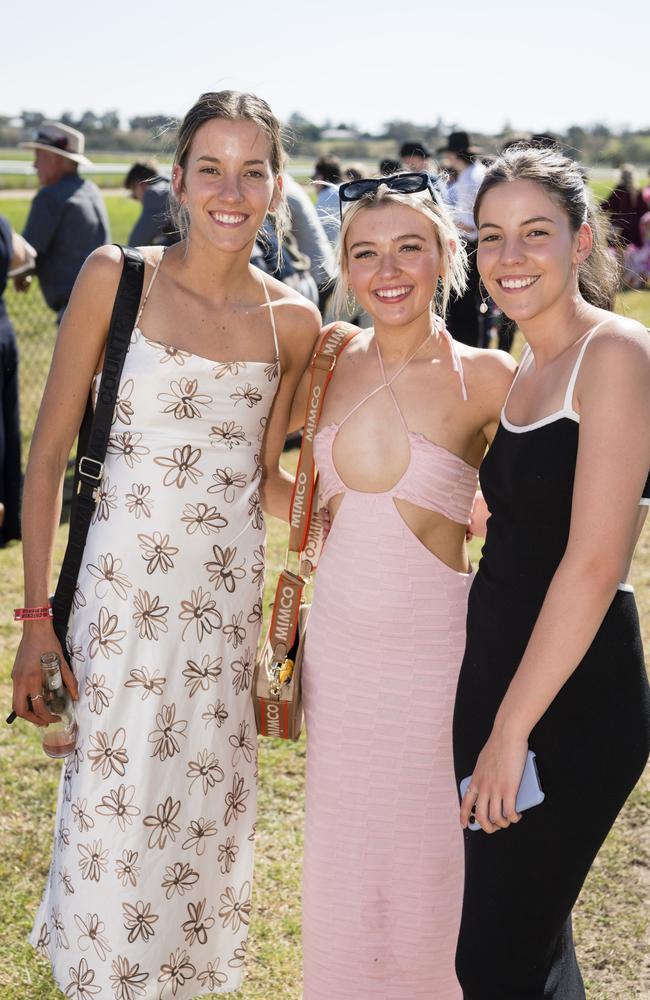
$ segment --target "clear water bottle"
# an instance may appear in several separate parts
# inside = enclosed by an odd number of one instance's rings
[[[50,724],[42,729],[42,744],[44,752],[52,758],[61,758],[67,756],[75,749],[78,728],[75,716],[73,699],[63,683],[59,655],[54,652],[47,652],[40,656],[44,704],[51,714],[59,716],[59,721]]]

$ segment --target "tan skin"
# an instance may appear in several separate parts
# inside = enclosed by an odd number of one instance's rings
[[[184,168],[176,170],[173,188],[190,213],[190,236],[167,251],[142,319],[143,335],[215,361],[272,359],[273,350],[269,312],[263,292],[261,273],[248,262],[254,239],[269,207],[276,205],[281,197],[280,179],[271,173],[269,141],[256,125],[249,122],[213,120],[197,129]],[[81,420],[93,376],[101,370],[108,326],[121,270],[121,255],[115,247],[103,247],[91,254],[77,281],[58,336],[51,369],[32,442],[24,489],[23,524],[26,607],[46,605],[50,591],[52,552],[60,515],[62,484],[68,457]],[[282,284],[264,276],[273,303],[281,358],[281,381],[269,416],[261,457],[264,479],[276,485],[265,489],[265,509],[278,513],[286,480],[279,467],[293,395],[312,352],[320,325],[319,313],[309,302]],[[39,656],[46,650],[61,651],[50,621],[26,622],[13,669],[14,688],[13,707],[17,715],[38,726],[53,721],[39,698],[30,712],[26,696],[41,691]],[[142,248],[146,263],[145,290],[161,253],[160,248]],[[64,662],[63,680],[75,699],[79,696],[75,677]]]
[[[492,732],[478,759],[469,788],[462,802],[460,821],[464,828],[473,809],[484,831],[494,833],[521,819],[514,806],[528,747],[529,734],[586,653],[620,583],[626,576],[633,548],[645,516],[638,506],[650,462],[650,339],[643,325],[589,305],[578,291],[577,267],[591,253],[592,233],[585,223],[575,233],[564,210],[537,183],[517,180],[488,190],[480,207],[478,266],[489,294],[504,311],[517,322],[532,350],[532,363],[524,366],[505,409],[510,422],[523,427],[557,411],[562,406],[564,393],[583,338],[597,323],[606,321],[591,340],[579,372],[572,404],[581,417],[569,539],[565,553],[554,575],[524,655],[496,715]],[[509,281],[532,281],[526,288],[507,288]]]
[[[374,319],[374,328],[358,335],[340,357],[325,401],[320,427],[340,422],[357,402],[382,382],[377,356],[377,345],[381,351],[388,379],[420,344],[424,347],[392,385],[410,431],[419,432],[477,468],[495,432],[503,402],[513,376],[514,363],[508,355],[459,345],[469,400],[462,400],[458,375],[453,371],[449,345],[435,329],[430,305],[439,275],[445,263],[432,222],[411,206],[387,203],[363,209],[353,220],[347,234],[345,250],[349,268],[349,281],[359,303]],[[380,391],[345,422],[336,438],[333,455],[341,479],[352,489],[373,493],[389,490],[401,479],[409,463],[410,445],[387,389]],[[465,541],[466,527],[439,514],[398,499],[396,505],[405,522],[421,543],[452,569],[464,574],[470,570]],[[302,424],[308,385],[305,377],[294,402],[292,425]],[[329,518],[334,521],[343,498],[340,494],[329,502]],[[385,297],[386,290],[408,289],[399,299]]]

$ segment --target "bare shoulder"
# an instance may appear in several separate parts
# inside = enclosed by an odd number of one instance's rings
[[[511,355],[501,350],[477,348],[461,344],[456,344],[463,368],[470,398],[473,390],[475,394],[494,394],[505,399],[517,369],[517,363]]]
[[[578,392],[593,384],[598,384],[603,380],[620,382],[623,389],[629,379],[632,385],[639,379],[646,382],[650,381],[650,331],[636,320],[614,314],[610,314],[591,340],[585,353],[578,381]]]
[[[263,279],[271,300],[278,334],[282,344],[289,349],[297,343],[309,342],[309,350],[316,341],[321,327],[321,318],[318,308],[298,292],[274,278],[265,274]]]

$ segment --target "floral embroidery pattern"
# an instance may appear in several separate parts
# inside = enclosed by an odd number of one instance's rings
[[[91,637],[91,641],[88,648],[89,655],[92,659],[99,651],[105,659],[109,659],[111,655],[118,655],[123,651],[120,643],[126,635],[126,631],[118,629],[118,618],[116,614],[111,614],[106,606],[102,606],[100,610],[97,624],[91,623],[88,630]]]
[[[132,616],[141,639],[158,640],[159,634],[168,632],[167,619],[167,614],[169,610],[169,606],[161,604],[159,595],[152,597],[148,591],[139,590],[134,602],[135,612]]]
[[[89,707],[91,712],[101,715],[102,711],[107,708],[113,695],[113,691],[105,684],[105,675],[94,673],[86,678],[85,693],[88,698],[90,703]]]
[[[249,882],[245,882],[238,893],[233,887],[228,887],[225,893],[220,896],[222,905],[219,911],[219,915],[222,919],[223,927],[231,926],[234,933],[244,924],[248,925],[250,917],[251,905],[250,891],[251,887]]]
[[[179,615],[179,619],[186,622],[182,631],[183,640],[188,629],[194,624],[196,632],[196,637],[200,642],[206,634],[211,634],[213,630],[222,628],[222,617],[214,601],[208,592],[204,592],[201,586],[196,590],[192,591],[190,600],[185,600],[181,602],[182,611]]]
[[[236,588],[236,581],[243,579],[246,574],[243,563],[239,566],[233,565],[237,555],[237,546],[223,548],[215,544],[213,548],[214,560],[206,563],[210,582],[215,584],[215,589],[219,590],[222,584],[229,593],[233,593]]]
[[[111,553],[99,556],[97,565],[88,564],[87,568],[89,573],[99,581],[95,586],[95,595],[103,600],[111,589],[124,601],[127,597],[127,589],[132,586],[126,575],[120,572],[122,567],[122,560],[114,557]]]
[[[163,535],[159,532],[155,532],[151,535],[138,534],[139,545],[142,550],[142,556],[146,563],[148,576],[160,569],[164,575],[174,566],[173,556],[177,554],[180,549],[169,544],[169,534]]]
[[[142,438],[142,434],[125,431],[110,437],[107,448],[108,453],[117,455],[124,460],[129,469],[133,469],[135,465],[141,463],[144,456],[148,454],[149,450],[145,445],[141,444]]]
[[[194,785],[197,781],[201,781],[204,796],[216,783],[224,780],[224,770],[219,766],[219,761],[214,753],[206,749],[200,752],[195,761],[190,761],[188,770],[185,775],[190,778],[189,788],[190,794]]]
[[[155,745],[151,755],[157,757],[163,761],[181,751],[179,737],[184,737],[188,723],[184,720],[176,720],[176,707],[174,703],[163,707],[156,717],[156,729],[149,734],[148,741]]]
[[[93,771],[100,770],[103,778],[108,778],[114,772],[123,777],[125,773],[125,766],[129,759],[125,746],[126,732],[121,726],[110,739],[106,731],[99,731],[89,737],[93,749],[88,751],[88,759],[93,762],[91,766]]]
[[[249,382],[243,386],[239,386],[234,392],[230,394],[230,398],[233,399],[236,405],[240,402],[244,401],[249,408],[256,406],[263,398],[257,388],[252,386]]]
[[[181,806],[181,800],[174,802],[169,795],[164,802],[159,804],[155,815],[150,815],[144,818],[144,825],[152,829],[148,839],[148,845],[151,849],[156,846],[162,850],[165,846],[168,837],[174,842],[180,828],[174,821],[178,814]]]
[[[160,886],[165,889],[165,895],[168,900],[176,893],[182,896],[188,891],[192,889],[199,879],[199,874],[189,864],[178,862],[173,865],[169,866],[165,869],[165,877]]]
[[[115,1000],[135,1000],[145,994],[145,985],[150,975],[146,971],[140,972],[140,963],[131,964],[126,957],[120,956],[112,963],[113,974],[110,978]]]
[[[189,698],[193,697],[198,690],[207,691],[212,683],[216,683],[221,673],[222,656],[211,660],[209,654],[205,654],[202,659],[200,666],[194,660],[188,660],[186,668],[182,672],[184,677],[186,677],[185,685],[189,690]]]
[[[131,679],[125,682],[124,686],[128,688],[133,688],[142,687],[143,691],[141,697],[142,701],[146,701],[150,694],[161,695],[167,678],[157,676],[159,675],[157,670],[152,673],[145,667],[130,670],[129,675]]]
[[[225,421],[221,425],[213,426],[210,433],[210,437],[214,446],[219,447],[224,445],[230,450],[242,444],[248,444],[247,439],[243,427],[234,421]]]
[[[200,448],[192,449],[191,445],[187,444],[179,448],[174,448],[171,456],[154,458],[156,464],[167,469],[163,481],[165,486],[176,486],[180,489],[184,488],[188,480],[195,485],[204,473],[195,466],[201,457],[201,452]]]
[[[127,492],[125,498],[127,511],[134,514],[137,519],[141,517],[150,518],[154,501],[150,497],[151,493],[151,489],[150,485],[133,483],[131,491]]]
[[[204,535],[216,533],[228,525],[228,520],[214,507],[202,502],[198,504],[186,504],[181,521],[187,524],[186,531],[191,536],[198,530]]]
[[[162,413],[172,413],[176,420],[197,418],[201,416],[201,407],[206,407],[212,400],[212,396],[197,392],[198,382],[196,378],[190,379],[183,377],[178,381],[171,381],[170,386],[171,392],[158,394],[158,399],[168,405],[163,409]]]
[[[140,809],[133,805],[132,801],[135,794],[135,786],[121,784],[118,788],[110,791],[108,795],[102,797],[101,804],[95,807],[97,813],[107,816],[116,822],[122,832],[133,823],[133,817],[140,814]]]
[[[234,472],[229,466],[216,471],[213,475],[214,484],[208,488],[208,493],[223,494],[224,501],[230,504],[234,502],[237,494],[236,491],[242,489],[246,486],[246,474]]]

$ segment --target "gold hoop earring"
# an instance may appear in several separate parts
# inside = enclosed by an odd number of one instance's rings
[[[353,316],[356,311],[357,305],[356,297],[351,287],[348,286],[346,297],[346,307],[349,314]]]
[[[487,314],[489,308],[488,299],[489,297],[487,291],[481,278],[479,278],[479,293],[481,297],[481,303],[479,307],[479,312],[483,315]]]

